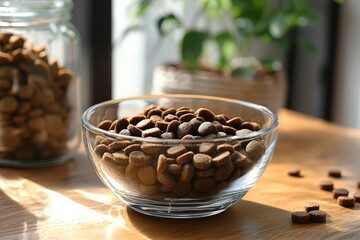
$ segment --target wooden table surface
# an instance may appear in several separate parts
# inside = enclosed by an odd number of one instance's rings
[[[351,195],[358,190],[356,184],[360,177],[360,131],[348,129],[287,110],[282,110],[279,114],[280,124],[279,141],[271,163],[259,181],[240,202],[223,213],[208,218],[188,220],[165,219],[146,216],[135,212],[124,205],[99,181],[81,147],[78,155],[73,161],[61,166],[37,169],[0,168],[0,239],[311,239],[360,239],[360,203],[352,209],[344,208],[338,205],[330,192],[320,190],[318,184],[321,179],[328,179],[327,173],[330,168],[340,169],[344,177],[340,179],[333,179],[335,186],[348,188]],[[291,211],[303,210],[303,204],[308,201],[316,201],[321,205],[321,209],[327,212],[328,218],[325,224],[308,223],[303,225],[291,223]],[[287,171],[291,168],[301,168],[303,178],[288,177]]]

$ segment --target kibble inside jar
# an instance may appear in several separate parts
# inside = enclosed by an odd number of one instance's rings
[[[77,110],[75,94],[76,76],[72,71],[61,65],[59,61],[51,56],[45,45],[36,45],[25,36],[10,32],[0,32],[0,39],[0,152],[0,159],[5,159],[25,161],[40,161],[62,157],[77,147],[77,143],[68,145],[70,141],[74,141],[78,138],[76,128],[74,124],[74,115]]]

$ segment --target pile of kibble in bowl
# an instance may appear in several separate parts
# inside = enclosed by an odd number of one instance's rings
[[[121,178],[126,185],[134,191],[151,196],[180,197],[191,197],[212,194],[227,187],[231,183],[245,174],[259,161],[266,150],[263,140],[259,138],[245,141],[211,141],[211,139],[247,134],[260,130],[261,126],[257,123],[245,121],[239,116],[230,118],[225,114],[216,114],[207,108],[192,109],[187,107],[173,108],[168,108],[152,105],[146,108],[142,113],[127,117],[121,117],[115,121],[109,120],[104,120],[98,124],[98,128],[123,135],[142,137],[146,139],[154,138],[166,140],[170,139],[189,140],[202,139],[197,143],[186,143],[163,144],[138,141],[122,140],[97,136],[94,145],[94,151],[101,159],[108,172],[117,178]]]

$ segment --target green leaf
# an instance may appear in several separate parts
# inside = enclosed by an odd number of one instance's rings
[[[220,55],[220,58],[218,63],[219,67],[223,69],[229,66],[230,59],[233,57],[236,47],[236,43],[234,37],[228,32],[224,32],[219,34],[214,38],[218,46],[219,51]]]
[[[195,70],[197,68],[197,64],[202,52],[203,46],[205,41],[208,37],[209,36],[208,32],[204,31],[199,31],[191,30],[193,31],[188,31],[185,35],[182,41],[181,48],[182,58],[186,67],[191,70]]]
[[[181,22],[179,20],[176,16],[172,14],[168,14],[168,15],[162,17],[158,20],[158,24],[157,24],[160,35],[164,36],[170,33],[181,26]]]
[[[201,0],[200,3],[202,9],[208,16],[213,18],[217,18],[221,17],[221,16],[232,8],[232,5],[231,0]]]

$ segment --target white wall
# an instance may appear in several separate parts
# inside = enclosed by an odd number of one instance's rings
[[[160,38],[157,32],[156,25],[152,17],[156,16],[156,12],[150,11],[145,17],[145,19],[140,22],[141,30],[137,31],[132,31],[123,38],[123,32],[131,23],[129,8],[130,3],[135,1],[129,0],[112,0],[113,30],[113,35],[112,39],[113,45],[113,61],[112,98],[118,98],[146,94],[150,93],[151,87],[153,69],[158,65],[165,62],[174,61],[178,60],[178,54],[175,42],[170,39],[165,40]]]
[[[360,0],[346,0],[341,7],[341,13],[339,33],[338,49],[336,62],[337,70],[336,68],[335,100],[333,119],[336,122],[345,126],[360,129],[360,29],[359,25],[360,19]]]

